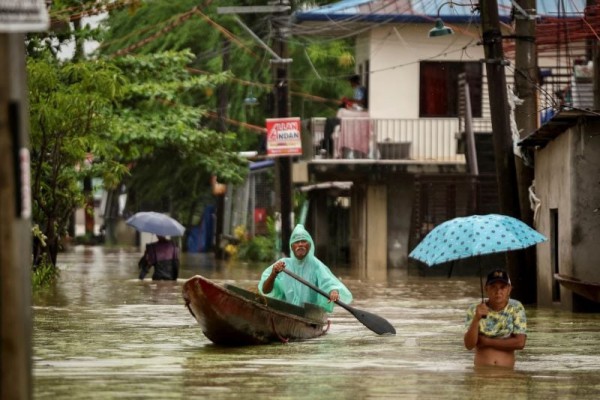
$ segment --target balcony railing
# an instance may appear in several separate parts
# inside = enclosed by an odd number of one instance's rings
[[[417,161],[458,162],[465,162],[465,156],[457,151],[459,127],[459,118],[381,119],[383,118],[353,117],[351,118],[341,118],[336,128],[332,130],[330,124],[326,118],[311,118],[311,132],[315,159],[362,159],[388,161],[407,160]],[[489,129],[489,121],[477,121],[477,125],[481,129]],[[326,132],[326,124],[330,133]]]

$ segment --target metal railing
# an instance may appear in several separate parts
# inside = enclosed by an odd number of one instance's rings
[[[386,161],[401,160],[426,161],[442,161],[464,162],[464,155],[457,151],[457,135],[459,131],[459,118],[427,118],[405,119],[361,118],[341,118],[337,126],[331,131],[332,122],[328,123],[326,118],[312,118],[310,123],[315,159],[366,159]],[[477,121],[484,125],[490,125],[484,121]],[[326,132],[326,126],[330,127],[331,132]]]
[[[468,119],[470,131],[474,133],[492,132],[486,77],[483,76],[481,118],[468,118],[467,119],[464,76],[459,83],[459,118],[434,118],[392,119],[361,117],[352,117],[342,118],[336,121],[338,125],[333,130],[334,119],[316,117],[311,119],[311,131],[314,159],[365,159],[387,161],[400,160],[465,162],[464,151],[457,146],[459,140],[463,140]],[[542,125],[561,107],[588,108],[592,106],[592,84],[589,76],[590,64],[574,66],[556,66],[541,69],[543,80],[537,87],[539,102],[539,118]],[[514,85],[514,77],[509,73],[506,78],[509,86]]]

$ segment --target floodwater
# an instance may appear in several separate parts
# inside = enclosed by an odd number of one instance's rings
[[[255,287],[264,266],[250,266],[240,263],[216,264],[210,255],[185,255],[179,282],[141,282],[136,279],[138,252],[132,249],[109,249],[98,247],[77,247],[59,255],[61,278],[54,287],[34,296],[33,374],[35,399],[201,399],[477,399],[482,398],[505,399],[600,399],[600,315],[567,313],[548,309],[527,308],[529,331],[526,349],[518,353],[516,370],[493,368],[476,371],[472,366],[472,353],[464,349],[462,342],[464,312],[468,305],[479,298],[479,280],[474,278],[411,277],[392,271],[386,282],[362,281],[345,269],[335,270],[355,295],[353,306],[387,318],[396,328],[398,335],[381,337],[368,330],[349,313],[339,306],[331,316],[332,325],[327,335],[303,342],[234,348],[217,347],[207,340],[181,300],[181,286],[185,279],[196,274],[247,288]]]

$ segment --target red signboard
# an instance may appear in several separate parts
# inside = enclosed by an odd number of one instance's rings
[[[301,137],[301,127],[300,118],[296,117],[291,117],[289,118],[275,118],[266,120],[267,138],[267,155],[272,156],[302,155]]]

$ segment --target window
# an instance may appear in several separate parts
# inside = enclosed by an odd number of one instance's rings
[[[478,62],[421,62],[420,67],[420,117],[458,117],[458,77],[460,73],[465,73],[468,81],[471,100],[472,113],[473,117],[481,117],[482,113],[482,65]]]

